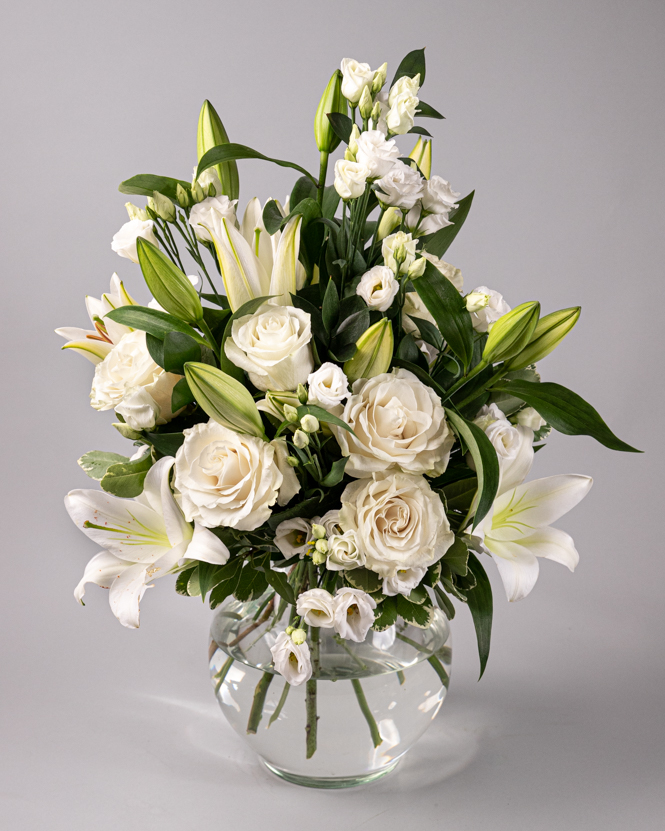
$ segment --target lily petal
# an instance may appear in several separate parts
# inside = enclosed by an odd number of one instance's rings
[[[546,527],[538,529],[534,534],[521,540],[521,544],[537,557],[542,557],[564,565],[572,572],[578,564],[579,556],[571,536],[560,529]]]
[[[88,583],[93,583],[103,588],[108,589],[116,578],[126,569],[133,565],[119,559],[107,551],[102,551],[93,557],[86,566],[82,579],[76,587],[74,591],[74,596],[79,603],[82,603],[82,599],[85,593],[85,585]]]
[[[268,294],[269,279],[263,267],[242,234],[230,223],[223,219],[220,238],[209,228],[217,254],[221,273],[231,310],[235,311],[248,301]]]
[[[175,500],[170,487],[170,473],[176,458],[168,456],[161,459],[153,465],[146,476],[143,494],[151,508],[162,515],[167,536],[171,545],[176,546],[184,541],[189,542],[192,537],[192,528],[186,520]]]
[[[277,248],[270,283],[270,295],[276,295],[273,302],[279,305],[291,305],[291,294],[295,294],[297,286],[296,277],[300,243],[300,234],[302,219],[302,215],[295,215],[285,226]]]
[[[189,559],[197,560],[209,563],[223,565],[229,560],[230,553],[227,547],[213,532],[206,528],[196,521],[192,538],[186,550],[185,556]]]
[[[539,564],[537,558],[523,546],[513,542],[500,542],[486,538],[485,543],[496,565],[509,601],[514,602],[524,598],[529,594],[535,585],[539,574]]]
[[[522,484],[529,473],[531,469],[534,457],[533,440],[533,431],[530,429],[521,425],[517,425],[515,429],[521,434],[522,438],[518,454],[510,463],[502,467],[499,494],[503,493]]]
[[[85,357],[93,363],[97,364],[104,360],[113,347],[113,344],[97,339],[86,338],[78,341],[72,341],[64,345],[61,349],[72,349]]]
[[[139,628],[139,603],[147,588],[147,569],[145,564],[135,564],[123,570],[111,585],[109,595],[109,602],[113,613],[122,625],[128,628]]]

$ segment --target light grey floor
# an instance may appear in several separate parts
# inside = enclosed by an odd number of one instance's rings
[[[665,8],[661,2],[545,2],[283,3],[171,2],[47,3],[41,0],[4,9],[0,45],[2,88],[2,388],[2,524],[0,828],[4,831],[229,828],[255,829],[426,828],[561,831],[649,831],[665,827],[663,544],[663,219],[665,111],[662,100]],[[91,366],[58,350],[55,326],[85,325],[84,295],[104,292],[114,268],[140,297],[138,270],[109,251],[110,238],[125,219],[117,182],[141,171],[188,177],[194,164],[196,118],[203,97],[214,100],[234,140],[317,169],[310,125],[320,92],[343,55],[394,67],[406,51],[427,44],[428,75],[423,98],[448,118],[435,124],[434,169],[464,193],[477,188],[474,210],[448,258],[462,269],[468,289],[483,284],[501,290],[512,305],[537,297],[546,311],[580,303],[584,311],[575,333],[541,367],[545,377],[568,385],[593,403],[622,438],[648,451],[644,456],[615,455],[587,439],[556,436],[537,458],[535,477],[571,471],[595,476],[589,498],[559,524],[574,536],[582,559],[575,575],[546,562],[533,595],[515,606],[506,603],[494,574],[496,621],[489,669],[479,685],[472,627],[465,608],[454,622],[455,651],[451,695],[429,732],[393,777],[354,792],[320,793],[285,785],[261,769],[217,712],[204,664],[210,612],[198,602],[177,597],[165,581],[146,595],[140,632],[124,631],[111,616],[104,591],[91,589],[85,609],[76,606],[71,592],[94,548],[71,524],[61,504],[66,490],[91,485],[74,462],[87,449],[123,450],[107,419],[87,406]],[[247,162],[240,165],[242,206],[250,196],[284,196],[293,181],[285,170]]]

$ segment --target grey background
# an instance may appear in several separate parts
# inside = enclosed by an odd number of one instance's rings
[[[4,829],[336,828],[579,829],[662,828],[663,814],[663,528],[662,377],[664,128],[663,2],[593,0],[550,2],[225,2],[24,2],[4,6],[0,52],[2,87],[2,451],[1,478],[3,518],[0,826]],[[423,97],[448,117],[430,124],[435,135],[434,169],[462,192],[478,189],[473,212],[447,258],[462,269],[468,289],[483,283],[502,291],[512,305],[537,297],[546,311],[581,303],[584,312],[575,333],[541,366],[546,378],[564,383],[590,400],[623,439],[649,451],[643,456],[611,453],[589,439],[554,436],[536,461],[535,476],[572,471],[594,475],[595,485],[585,502],[559,524],[575,537],[582,559],[575,575],[549,562],[530,598],[510,606],[495,579],[496,626],[488,673],[479,685],[472,624],[465,608],[454,621],[455,657],[451,695],[429,733],[393,777],[354,792],[318,793],[283,784],[262,770],[216,711],[204,663],[210,612],[197,601],[179,598],[165,580],[144,598],[141,632],[123,630],[111,616],[105,592],[91,587],[83,610],[71,593],[95,547],[71,525],[61,502],[66,490],[92,485],[75,463],[85,450],[127,448],[104,416],[87,405],[92,366],[73,354],[61,353],[53,328],[87,324],[83,295],[104,292],[114,269],[140,297],[139,268],[111,253],[110,238],[126,218],[117,183],[138,172],[191,176],[198,110],[204,97],[212,98],[233,139],[317,170],[311,120],[322,89],[343,56],[394,67],[408,50],[427,44],[428,73]],[[292,184],[290,173],[263,163],[241,162],[241,204],[254,195],[283,197]]]

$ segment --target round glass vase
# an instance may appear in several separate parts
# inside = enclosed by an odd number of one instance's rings
[[[392,771],[436,716],[447,693],[452,650],[449,622],[441,610],[435,609],[428,629],[417,628],[398,618],[395,625],[382,632],[370,631],[362,644],[339,638],[332,629],[319,629],[319,669],[310,682],[292,687],[272,667],[270,648],[289,622],[286,614],[278,621],[268,594],[247,603],[228,598],[216,613],[212,623],[209,662],[211,679],[220,708],[235,731],[254,749],[268,769],[285,780],[305,786],[323,788],[343,788],[370,782]]]

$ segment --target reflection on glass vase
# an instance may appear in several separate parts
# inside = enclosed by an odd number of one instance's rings
[[[447,692],[451,659],[451,640],[448,619],[437,609],[428,629],[419,629],[400,620],[383,632],[369,632],[363,644],[342,640],[330,629],[320,629],[319,670],[310,683],[292,687],[273,669],[270,648],[288,623],[286,616],[280,621],[268,593],[261,598],[243,603],[231,598],[220,607],[212,622],[209,666],[216,697],[229,723],[249,744],[273,773],[295,784],[323,788],[341,788],[369,782],[391,772],[436,716]]]

